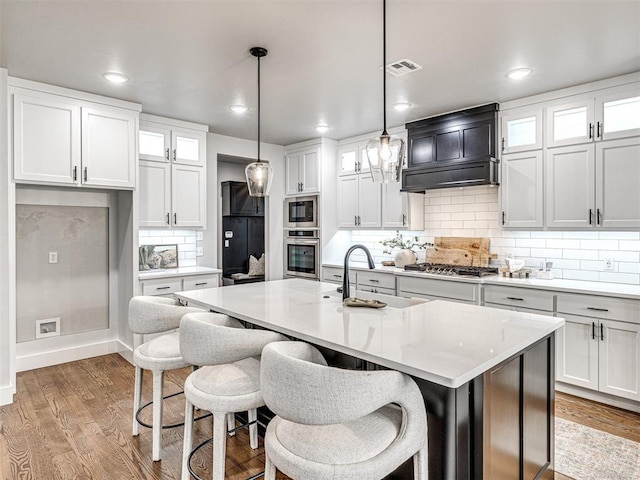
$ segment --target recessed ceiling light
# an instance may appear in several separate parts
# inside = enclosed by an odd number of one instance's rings
[[[113,83],[124,83],[128,81],[128,77],[125,75],[120,73],[112,72],[108,72],[103,74],[103,77],[107,80]]]
[[[532,71],[530,68],[517,68],[510,71],[506,74],[507,77],[514,80],[519,80],[529,75]]]
[[[411,104],[406,102],[398,102],[394,104],[393,107],[396,111],[404,111],[410,108],[411,106]]]
[[[316,126],[316,131],[320,133],[325,133],[329,130],[329,126],[325,124],[321,124]]]
[[[240,104],[236,104],[231,106],[230,105],[229,109],[236,113],[240,113],[238,114],[244,113],[248,111],[248,107],[245,105]]]

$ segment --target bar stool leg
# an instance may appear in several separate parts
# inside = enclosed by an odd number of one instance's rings
[[[427,480],[428,478],[427,446],[426,445],[418,451],[413,458],[414,462],[414,480]]]
[[[163,413],[163,397],[164,371],[153,371],[153,424],[152,433],[153,437],[152,454],[153,461],[161,461],[161,443],[162,435]]]
[[[192,449],[193,426],[194,408],[192,404],[186,399],[185,416],[184,439],[183,443],[182,466],[181,480],[190,480],[190,474],[188,468],[188,461],[190,453]]]
[[[227,415],[228,429],[229,433],[227,434],[230,436],[235,436],[235,429],[236,425],[235,418],[235,413],[228,413]]]
[[[143,378],[143,368],[136,366],[135,369],[134,392],[133,410],[132,431],[132,435],[135,436],[139,435],[140,426],[136,418],[137,413],[141,403],[142,390]]]
[[[265,468],[264,479],[267,480],[276,480],[276,467],[271,461],[269,457],[265,451]]]
[[[226,446],[226,438],[227,428],[226,413],[214,413],[213,418],[213,480],[224,480],[225,474]]]
[[[252,449],[258,449],[258,436],[257,413],[257,409],[253,409],[248,411],[248,420],[250,424],[249,428],[250,440],[250,445]]]

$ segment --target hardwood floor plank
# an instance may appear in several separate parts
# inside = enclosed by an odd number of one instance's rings
[[[163,430],[163,461],[151,461],[152,431],[142,427],[139,437],[132,437],[131,430],[134,368],[118,354],[104,356],[21,373],[17,377],[17,393],[14,404],[0,407],[0,480],[81,478],[88,479],[176,480],[180,478],[182,450],[183,428]],[[556,397],[556,416],[640,442],[640,415],[557,392]],[[264,452],[262,438],[257,450],[249,448],[248,432],[242,429],[233,437],[227,437],[226,480],[243,480],[262,471],[264,467]],[[212,461],[210,444],[194,456],[193,467],[206,479],[211,473]],[[184,395],[179,395],[165,402],[166,421],[181,419],[184,413]],[[184,369],[167,373],[165,382],[166,392],[180,391],[182,383],[192,370]],[[211,436],[213,423],[209,418],[197,422],[194,429],[194,444]],[[151,376],[148,371],[143,380],[143,399],[151,399]],[[574,480],[557,473],[555,480]],[[289,480],[286,476],[278,472],[277,480]],[[144,414],[150,423],[152,409]]]

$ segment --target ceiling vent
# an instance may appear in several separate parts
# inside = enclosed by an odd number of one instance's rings
[[[408,59],[402,59],[397,61],[392,62],[386,65],[386,71],[391,74],[395,76],[402,76],[422,69],[422,67],[416,63]]]

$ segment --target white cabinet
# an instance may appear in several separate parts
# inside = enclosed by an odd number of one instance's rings
[[[556,346],[557,369],[556,380],[562,382],[638,401],[640,400],[640,305],[636,302],[604,297],[570,294],[557,294],[557,314],[565,319],[565,326],[558,331]]]
[[[501,116],[502,148],[502,154],[509,154],[540,149],[543,147],[542,126],[543,111],[542,107],[532,108],[527,108],[510,109]]]
[[[415,193],[401,192],[400,190],[402,186],[401,182],[390,182],[383,184],[382,192],[382,225],[383,229],[391,229],[424,230],[424,195]]]
[[[220,273],[202,274],[183,276],[170,276],[162,278],[146,278],[140,281],[140,290],[143,295],[167,295],[176,292],[209,288],[214,288],[220,286]]]
[[[567,101],[563,100],[553,103],[547,107],[546,114],[547,125],[546,132],[546,147],[553,147],[636,136],[640,135],[640,82],[628,85],[611,88],[599,91],[595,94],[588,94],[576,96]]]
[[[603,141],[594,145],[582,144],[548,149],[546,163],[546,224],[550,227],[568,227],[591,228],[595,227],[616,228],[640,227],[640,191],[637,186],[640,179],[640,136],[622,139]]]
[[[356,279],[356,289],[359,290],[375,293],[380,293],[390,295],[396,295],[396,277],[391,273],[376,272],[369,270],[361,270],[357,272]]]
[[[286,174],[285,191],[286,195],[294,195],[312,193],[318,193],[320,190],[320,153],[317,148],[311,148],[301,151],[287,152],[285,156],[286,164]]]
[[[206,222],[206,126],[191,124],[143,114],[140,130],[139,226],[144,227],[204,227]],[[178,122],[173,126],[171,122]]]
[[[23,88],[10,87],[13,99],[13,144],[14,178],[17,182],[42,183],[123,189],[133,189],[136,185],[137,156],[136,151],[136,138],[138,126],[138,111],[91,102],[81,99]]]
[[[423,298],[433,300],[447,300],[461,303],[474,304],[479,304],[480,297],[479,284],[468,282],[430,278],[425,275],[424,277],[398,275],[396,281],[397,295],[401,297],[412,298],[412,297]]]
[[[523,288],[495,285],[484,285],[483,290],[483,304],[486,306],[502,306],[515,311],[532,311],[541,314],[551,314],[554,310],[554,293],[546,290],[536,290],[528,288]]]
[[[507,154],[502,156],[502,173],[501,190],[502,212],[502,225],[506,227],[527,228],[542,227],[544,223],[543,212],[543,196],[544,192],[543,183],[543,154],[542,149],[524,152]]]
[[[348,228],[352,229],[361,228],[365,229],[374,228],[378,228],[382,226],[382,184],[373,182],[369,174],[353,174],[338,177],[338,226],[341,228]]]
[[[343,282],[343,268],[336,267],[322,266],[322,281],[327,282],[339,284],[341,285]],[[349,280],[351,285],[356,285],[356,270],[350,268],[349,273]]]

